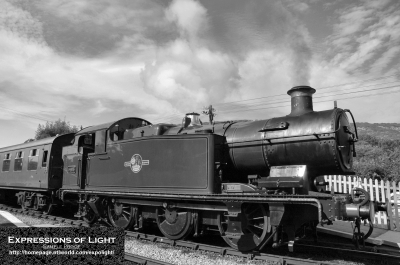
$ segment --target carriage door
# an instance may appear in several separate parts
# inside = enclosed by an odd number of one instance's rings
[[[90,169],[90,160],[88,155],[94,152],[94,140],[95,134],[93,133],[94,134],[89,134],[83,135],[79,138],[78,147],[79,152],[78,161],[78,174],[77,183],[79,188],[84,189],[87,185],[88,184],[87,180],[87,176]]]

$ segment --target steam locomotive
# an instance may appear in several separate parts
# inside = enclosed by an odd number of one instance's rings
[[[368,193],[361,189],[353,190],[351,194],[336,194],[325,192],[324,174],[352,174],[352,159],[356,154],[354,144],[357,140],[357,132],[353,116],[350,111],[338,108],[318,112],[313,110],[312,96],[316,90],[308,86],[297,86],[287,91],[291,98],[291,111],[289,115],[266,120],[202,124],[197,113],[187,113],[180,126],[165,123],[153,124],[141,118],[129,118],[86,128],[74,134],[69,134],[0,149],[3,165],[0,174],[0,200],[15,201],[23,207],[49,212],[56,207],[76,205],[76,216],[92,224],[101,219],[113,226],[128,229],[142,229],[149,223],[156,223],[160,231],[167,237],[175,240],[207,233],[219,233],[231,247],[244,251],[258,250],[270,245],[277,247],[287,243],[291,249],[299,232],[308,227],[315,232],[317,224],[330,224],[336,219],[355,220],[358,225],[362,219],[373,219],[377,205],[370,201]],[[372,231],[372,225],[367,235],[355,232],[356,240],[365,240]],[[355,128],[353,133],[346,113],[351,115]]]

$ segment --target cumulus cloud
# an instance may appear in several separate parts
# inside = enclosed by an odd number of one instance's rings
[[[199,33],[203,30],[205,30],[208,25],[207,11],[200,3],[195,1],[175,0],[171,4],[165,11],[166,17],[169,21],[176,23],[182,35],[188,34],[188,39],[194,39],[198,37]]]
[[[162,117],[180,122],[180,115],[190,111],[200,111],[203,106],[221,102],[283,94],[294,85],[310,84],[315,87],[334,85],[345,79],[349,81],[357,80],[354,74],[391,73],[398,66],[400,27],[399,3],[387,1],[337,1],[329,6],[315,0],[254,1],[228,0],[211,1],[175,0],[170,2],[146,0],[131,1],[81,0],[27,1],[7,0],[0,2],[0,92],[3,107],[12,108],[17,105],[19,110],[48,119],[56,119],[68,115],[73,123],[86,126],[128,116],[135,116],[162,122]],[[311,15],[317,5],[330,9],[332,17],[329,23],[333,32],[322,45],[316,41],[302,22],[302,17]],[[283,115],[288,111],[279,109],[266,112],[247,112],[246,118],[262,118]],[[229,119],[241,118],[242,113],[225,112],[218,118]],[[0,115],[0,120],[18,116],[10,113],[7,117]],[[319,46],[320,53],[315,53],[314,46]]]
[[[309,46],[310,38],[306,29],[298,25],[289,10],[279,3],[270,2],[259,5],[254,1],[235,3],[241,7],[232,10],[228,7],[217,17],[211,15],[206,8],[196,1],[181,1],[177,0],[172,2],[165,12],[167,19],[175,23],[180,37],[157,48],[157,54],[154,60],[149,60],[141,73],[141,77],[146,91],[161,99],[168,100],[183,110],[192,108],[196,108],[226,99],[237,99],[289,90],[292,85],[309,84],[309,66],[312,56]],[[212,22],[214,27],[209,27]]]
[[[66,112],[73,113],[83,112],[93,106],[94,113],[105,112],[98,104],[96,100],[106,98],[110,100],[119,101],[119,110],[130,105],[132,110],[140,111],[147,110],[148,116],[155,112],[153,106],[169,108],[172,106],[167,102],[162,102],[144,92],[141,88],[139,76],[140,69],[144,64],[135,60],[133,55],[122,59],[110,50],[104,53],[103,57],[95,58],[79,57],[59,53],[46,42],[42,23],[35,17],[18,5],[7,2],[2,2],[2,7],[0,13],[0,37],[2,41],[0,45],[0,59],[2,63],[0,67],[0,92],[3,96],[3,106],[13,109],[13,106],[18,106],[18,110],[35,115],[46,113],[46,118],[55,119]],[[107,112],[110,119],[116,119],[111,115],[119,111]],[[76,120],[83,123],[81,119],[85,116],[78,116]],[[21,16],[21,20],[13,19]],[[85,121],[92,123],[96,121]]]
[[[167,100],[182,111],[198,109],[212,100],[222,100],[227,93],[232,93],[236,87],[238,77],[236,67],[231,58],[226,54],[209,48],[201,37],[205,37],[208,24],[208,20],[207,13],[204,7],[197,2],[193,1],[184,1],[179,0],[173,1],[165,13],[167,19],[175,23],[180,33],[180,37],[157,49],[157,55],[153,61],[147,62],[141,73],[141,79],[144,85],[145,91],[161,99]]]
[[[354,3],[350,8],[346,7],[338,10],[336,18],[338,22],[334,24],[334,33],[327,39],[327,45],[330,49],[329,53],[332,57],[331,62],[337,65],[346,71],[353,73],[374,73],[371,71],[381,71],[391,64],[396,63],[394,59],[399,55],[397,47],[400,39],[400,3],[396,1],[388,1],[359,1]]]

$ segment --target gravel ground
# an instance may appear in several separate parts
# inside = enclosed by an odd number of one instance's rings
[[[125,241],[125,251],[129,253],[135,254],[163,261],[179,265],[202,265],[215,264],[226,265],[249,264],[275,264],[261,261],[248,261],[244,259],[228,255],[224,257],[218,254],[202,251],[193,251],[186,248],[174,247],[164,244],[155,243],[147,241],[136,240],[128,237]]]
[[[219,254],[203,251],[195,251],[182,247],[173,247],[166,244],[155,243],[143,240],[139,240],[129,237],[127,237],[125,241],[125,250],[126,252],[164,261],[174,264],[181,265],[201,265],[216,264],[220,265],[255,264],[274,264],[273,262],[257,261],[249,261],[246,259],[229,255],[223,256]],[[313,260],[326,261],[338,264],[361,265],[367,265],[378,264],[376,263],[367,261],[365,262],[354,262],[323,254],[309,253],[296,253],[290,255],[297,258],[311,259]],[[55,226],[72,226],[58,221],[52,221],[25,215],[17,213],[13,213],[16,217],[26,224],[31,226],[38,225],[49,224]],[[134,263],[124,262],[124,264],[132,264]],[[385,265],[385,260],[380,263]],[[341,241],[338,237],[335,241]],[[274,255],[278,253],[270,253]]]
[[[32,226],[44,224],[50,224],[50,225],[63,227],[64,226],[70,227],[72,225],[69,225],[59,221],[52,221],[40,218],[33,217],[31,216],[27,216],[23,214],[17,213],[12,213],[13,215],[19,219],[24,223],[27,225]]]

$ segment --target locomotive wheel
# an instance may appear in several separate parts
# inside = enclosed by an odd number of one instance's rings
[[[263,245],[270,235],[271,228],[270,223],[269,217],[269,213],[262,204],[243,204],[242,209],[242,213],[235,220],[239,219],[241,223],[242,235],[239,237],[222,236],[226,243],[233,248],[237,249],[241,251],[246,251],[257,250]],[[223,212],[218,215],[218,227],[221,235],[225,235],[228,227],[228,221],[230,217],[226,217]]]
[[[43,214],[51,214],[53,211],[55,207],[50,203],[48,199],[44,198],[41,198],[41,199],[46,201],[46,205],[42,208]],[[38,211],[39,209],[39,202],[40,198],[37,196],[34,197],[33,206],[34,210]]]
[[[21,197],[21,208],[24,210],[28,210],[28,208],[25,203],[26,197],[24,193]]]
[[[175,208],[171,209],[172,208],[163,209],[165,208],[156,208],[157,223],[158,227],[163,234],[168,238],[173,240],[177,240],[185,238],[193,231],[193,221],[192,212],[188,211],[187,212],[181,211]]]
[[[111,224],[115,227],[120,227],[125,229],[129,229],[134,223],[135,219],[135,215],[137,211],[135,207],[131,205],[119,203],[117,202],[110,202],[108,205],[108,217]]]
[[[38,202],[39,199],[36,195],[33,200],[34,200],[33,203],[33,209],[37,211],[39,210],[39,200]]]
[[[95,223],[97,221],[97,217],[95,213],[92,209],[88,204],[85,204],[85,213],[86,213],[84,217],[83,218],[84,221],[90,225],[91,224]]]

